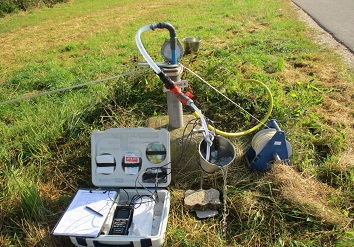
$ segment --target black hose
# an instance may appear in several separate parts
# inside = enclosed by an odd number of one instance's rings
[[[165,28],[169,30],[170,36],[171,49],[174,50],[176,49],[176,45],[177,41],[176,36],[176,31],[174,27],[169,23],[165,22],[161,22],[156,24],[151,24],[151,27],[149,27],[153,30],[157,28],[161,28],[161,29]]]

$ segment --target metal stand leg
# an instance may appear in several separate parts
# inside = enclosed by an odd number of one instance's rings
[[[203,180],[204,176],[204,172],[201,168],[201,177],[200,186],[200,190],[204,189],[203,188]]]

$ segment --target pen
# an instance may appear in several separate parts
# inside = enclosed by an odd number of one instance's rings
[[[103,217],[103,215],[99,212],[95,210],[88,206],[85,206],[85,208]]]

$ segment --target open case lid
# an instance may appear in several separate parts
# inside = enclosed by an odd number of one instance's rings
[[[102,131],[93,131],[91,138],[91,155],[92,181],[95,186],[100,187],[138,188],[143,187],[166,187],[170,184],[171,178],[170,137],[169,133],[166,129],[157,130],[149,128],[113,128]]]

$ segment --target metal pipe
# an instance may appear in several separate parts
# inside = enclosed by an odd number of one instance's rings
[[[176,51],[177,41],[175,28],[169,23],[165,22],[161,22],[156,24],[151,24],[151,29],[153,30],[156,28],[165,28],[169,30],[170,34],[170,41],[172,58],[171,64],[177,64],[177,53]]]

